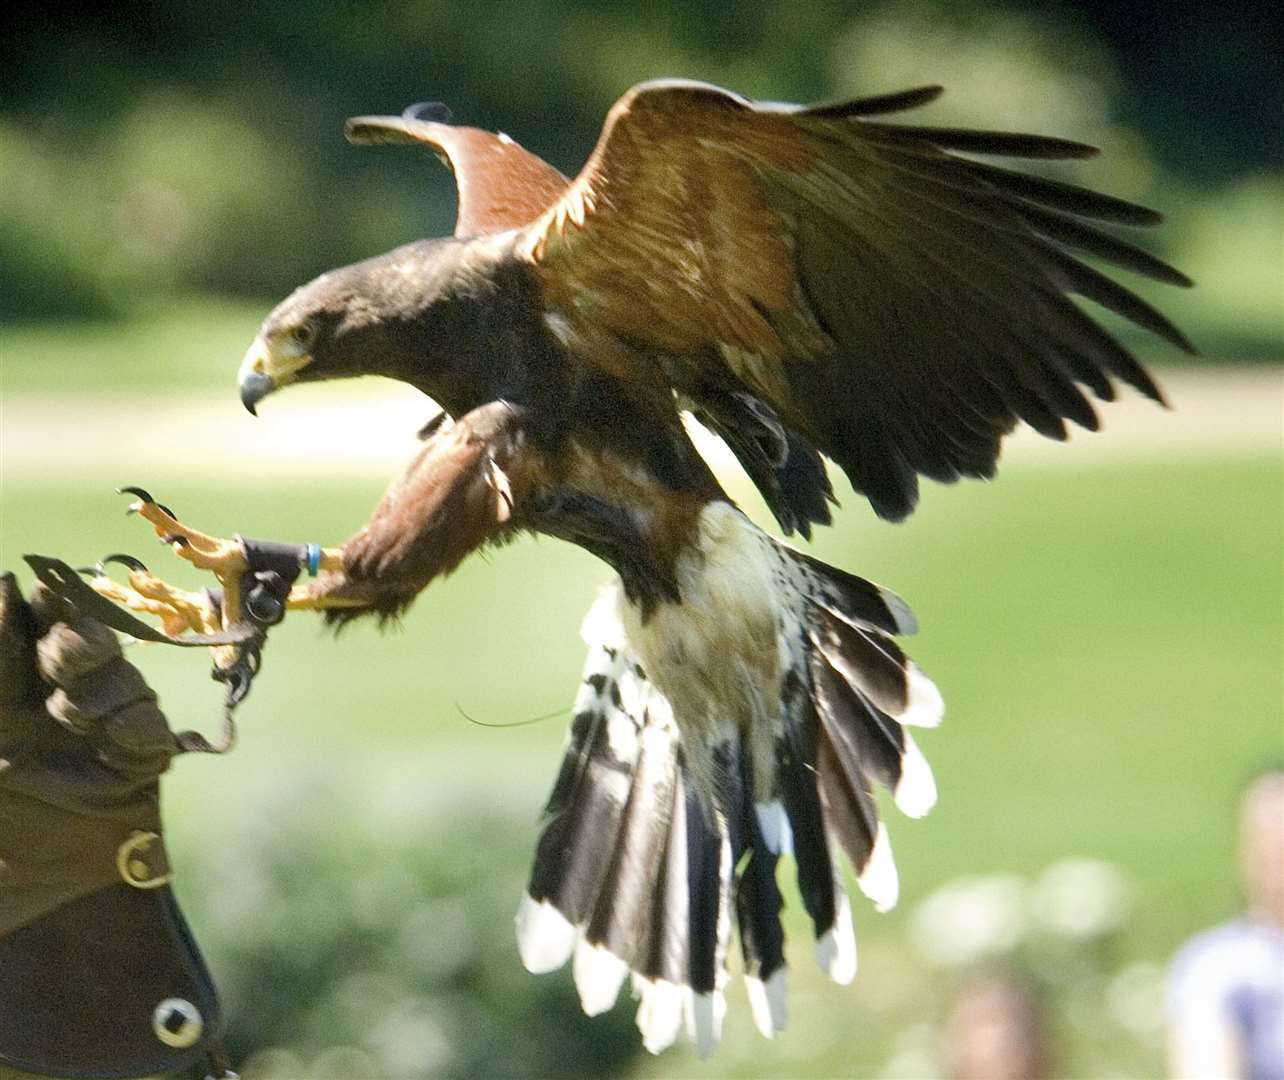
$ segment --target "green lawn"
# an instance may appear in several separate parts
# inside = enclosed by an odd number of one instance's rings
[[[799,991],[793,1006],[799,1032],[771,1046],[756,1044],[743,1015],[730,1017],[720,1075],[817,1075],[878,1067],[890,1012],[915,1008],[901,1000],[904,911],[954,875],[1003,870],[1029,874],[1067,854],[1117,862],[1135,882],[1138,903],[1120,954],[1162,962],[1183,936],[1232,912],[1236,894],[1228,858],[1233,793],[1247,772],[1281,753],[1281,488],[1278,461],[1260,460],[1129,462],[1071,468],[1012,467],[997,484],[930,489],[921,512],[905,527],[884,526],[856,504],[815,544],[819,555],[894,587],[912,603],[924,630],[909,649],[939,683],[948,703],[946,723],[919,739],[936,771],[942,801],[924,822],[891,822],[903,885],[900,913],[882,917],[856,904],[865,968],[853,990],[822,987],[811,969],[798,903],[788,913]],[[355,626],[336,642],[307,617],[294,616],[273,635],[255,693],[241,712],[242,740],[230,759],[181,762],[166,789],[177,845],[186,859],[213,836],[231,845],[294,776],[319,777],[326,802],[394,828],[403,794],[446,829],[458,817],[499,815],[532,842],[538,804],[556,769],[563,733],[561,720],[498,731],[469,724],[459,710],[490,724],[527,719],[568,704],[579,673],[578,621],[606,572],[594,560],[560,543],[526,541],[475,560],[423,597],[397,633]],[[97,486],[47,486],[7,476],[0,497],[4,566],[31,549],[82,561],[111,550],[132,551],[179,578],[194,581],[121,510],[123,499]],[[188,520],[212,531],[329,542],[352,531],[377,497],[381,478],[241,491],[200,478],[162,494]],[[218,693],[199,654],[146,646],[137,655],[178,722],[209,724],[217,715]],[[695,1066],[681,1055],[652,1063],[654,1076]],[[524,866],[503,866],[516,896]],[[852,1036],[820,1038],[821,1019]]]
[[[0,391],[6,396],[25,393],[78,393],[145,391],[159,393],[180,389],[226,389],[240,360],[273,301],[254,302],[204,297],[170,299],[150,313],[123,322],[101,321],[42,323],[20,326],[0,324]]]

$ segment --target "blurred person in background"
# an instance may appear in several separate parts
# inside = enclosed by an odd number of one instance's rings
[[[1238,918],[1193,937],[1176,955],[1169,978],[1169,1045],[1171,1074],[1183,1078],[1243,1078],[1247,1080],[1284,1080],[1284,768],[1274,768],[1258,775],[1245,789],[1239,808],[1238,862],[1246,909]]]
[[[955,998],[945,1025],[944,1065],[950,1080],[1043,1080],[1051,1075],[1046,1021],[1042,1004],[1035,989],[1017,973],[1006,969],[996,969],[973,975],[962,987]]]

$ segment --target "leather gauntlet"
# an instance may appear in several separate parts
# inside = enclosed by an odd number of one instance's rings
[[[170,869],[162,838],[158,779],[180,747],[144,678],[123,656],[115,634],[40,586],[26,604],[11,574],[0,575],[0,1064],[47,1075],[73,1077],[133,1077],[179,1070],[210,1051],[220,1037],[221,1017],[215,989],[168,884]]]

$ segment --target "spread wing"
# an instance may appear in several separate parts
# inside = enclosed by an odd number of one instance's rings
[[[409,143],[429,146],[443,161],[455,176],[459,200],[455,235],[460,238],[505,231],[527,225],[565,192],[570,182],[552,166],[527,151],[508,136],[448,123],[449,113],[442,105],[426,104],[408,107],[401,116],[364,116],[351,118],[344,127],[347,139],[356,144]]]
[[[1080,386],[1110,401],[1114,375],[1158,401],[1161,393],[1140,365],[1069,298],[1084,296],[1190,352],[1188,340],[1155,308],[1069,253],[1070,248],[1161,281],[1188,286],[1189,280],[1157,258],[1087,222],[1150,227],[1161,219],[1148,209],[1075,186],[982,163],[959,154],[1071,159],[1096,153],[1090,146],[1041,136],[902,126],[868,118],[929,102],[941,92],[937,86],[821,107],[755,103],[706,84],[667,80],[636,86],[613,107],[591,158],[566,192],[519,236],[518,253],[534,265],[564,340],[588,361],[608,355],[613,370],[648,380],[663,379],[695,403],[750,394],[780,417],[792,455],[808,452],[793,435],[837,461],[882,517],[901,519],[915,506],[919,473],[941,481],[994,474],[1001,438],[1021,419],[1052,438],[1066,438],[1065,419],[1093,429],[1098,421]]]

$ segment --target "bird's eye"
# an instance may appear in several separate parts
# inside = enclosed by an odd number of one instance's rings
[[[316,328],[315,323],[308,321],[299,324],[292,330],[292,335],[296,342],[305,348],[311,346],[316,337]]]

